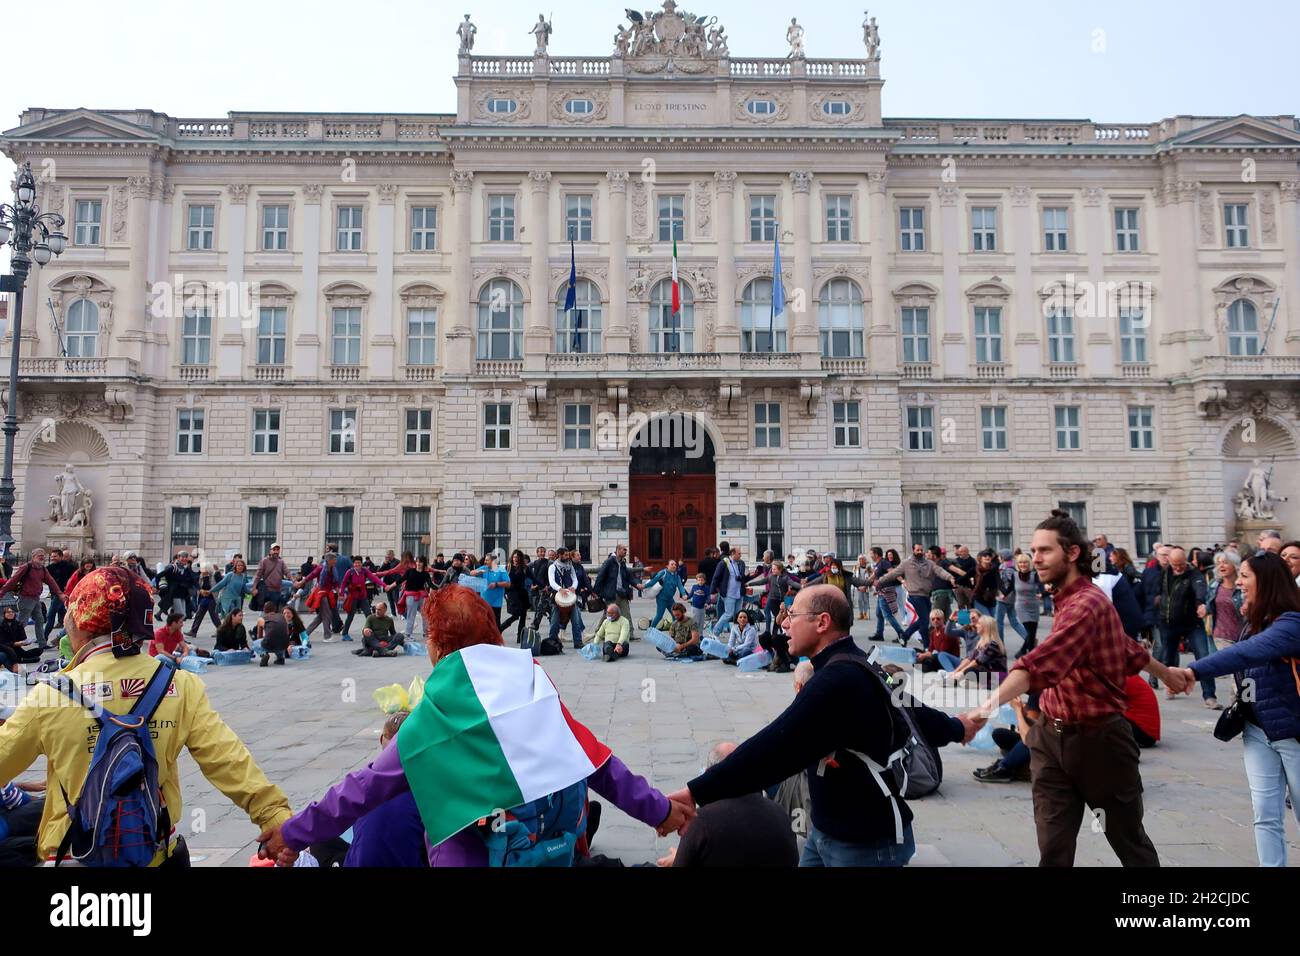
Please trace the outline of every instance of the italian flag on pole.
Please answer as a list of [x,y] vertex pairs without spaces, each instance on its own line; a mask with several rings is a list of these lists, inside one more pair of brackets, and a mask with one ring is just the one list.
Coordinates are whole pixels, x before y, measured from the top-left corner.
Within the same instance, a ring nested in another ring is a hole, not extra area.
[[539,798],[587,778],[608,760],[612,752],[569,714],[549,677],[526,650],[475,644],[440,660],[425,684],[424,696],[399,730],[396,743],[407,780],[415,798],[430,844],[435,846],[474,822]]
[[671,276],[671,315],[678,315],[681,311],[681,302],[680,285],[678,275],[678,261],[676,240],[674,237],[673,246]]

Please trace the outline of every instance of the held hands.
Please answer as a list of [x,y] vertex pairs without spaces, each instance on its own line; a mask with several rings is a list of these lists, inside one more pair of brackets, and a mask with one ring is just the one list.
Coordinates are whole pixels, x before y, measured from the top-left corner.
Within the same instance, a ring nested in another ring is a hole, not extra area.
[[659,836],[665,836],[674,831],[683,835],[696,814],[695,802],[688,788],[685,787],[669,795],[670,809],[667,816],[656,829]]
[[1191,671],[1186,668],[1166,668],[1163,678],[1169,690],[1175,694],[1187,693],[1195,683],[1195,679],[1191,675]]
[[299,855],[298,851],[289,848],[282,838],[281,830],[282,824],[266,828],[258,837],[259,846],[258,855],[260,859],[274,859],[278,867],[291,867]]
[[963,745],[969,744],[987,721],[988,717],[977,710],[958,716],[958,720],[962,723],[965,733],[962,741]]

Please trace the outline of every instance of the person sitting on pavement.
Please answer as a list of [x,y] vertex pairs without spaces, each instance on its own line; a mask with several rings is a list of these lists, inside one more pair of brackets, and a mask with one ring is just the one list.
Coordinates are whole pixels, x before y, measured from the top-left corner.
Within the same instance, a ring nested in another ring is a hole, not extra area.
[[[0,868],[30,867],[37,863],[36,842],[44,806],[46,783],[9,782],[0,784]],[[0,681],[0,727],[13,715],[17,701],[10,695],[17,691],[14,685]]]
[[230,651],[241,650],[246,652],[250,651],[246,628],[243,622],[243,612],[242,608],[237,608],[226,615],[215,636],[215,651]]
[[742,659],[755,652],[758,647],[758,638],[756,626],[750,622],[750,611],[742,610],[737,612],[735,620],[729,627],[728,654],[722,663],[734,666]]
[[670,641],[664,641],[651,636],[659,650],[668,658],[691,657],[701,657],[703,653],[700,645],[701,631],[693,619],[688,618],[685,605],[680,602],[673,605],[669,613],[657,623],[657,630],[667,635]]
[[42,650],[37,646],[27,646],[28,640],[24,626],[18,620],[16,603],[9,603],[4,606],[3,618],[0,622],[0,670],[20,671],[20,664],[40,662]]
[[939,670],[952,671],[960,664],[961,642],[956,636],[950,635],[945,625],[943,611],[934,608],[930,614],[929,640],[927,649],[918,653],[916,660],[923,673],[931,673]]
[[404,637],[397,633],[394,618],[388,614],[386,602],[380,601],[375,604],[373,613],[367,616],[363,629],[363,647],[354,652],[355,656],[376,657],[396,657],[404,654]]
[[607,607],[605,618],[601,621],[591,641],[600,648],[606,662],[611,662],[627,656],[630,650],[631,628],[630,620],[622,615],[617,602],[610,602]]
[[165,626],[156,630],[149,648],[149,656],[156,657],[164,653],[178,662],[184,657],[189,656],[211,657],[210,652],[197,648],[185,641],[183,631],[184,615],[179,612],[172,612],[167,617]]
[[761,648],[769,652],[773,658],[767,669],[776,673],[788,673],[791,669],[791,661],[789,653],[789,640],[783,626],[788,617],[789,605],[781,603],[778,607],[770,630],[759,635],[758,641]]
[[256,626],[262,649],[260,666],[264,667],[268,666],[270,655],[275,654],[275,665],[284,665],[290,641],[288,626],[284,618],[279,612],[276,603],[268,601],[263,605],[263,614]]
[[947,677],[955,681],[964,679],[966,674],[993,674],[1005,672],[1007,668],[1007,657],[1005,647],[998,635],[996,621],[993,616],[981,615],[977,627],[978,639],[973,648],[954,670],[948,673]]

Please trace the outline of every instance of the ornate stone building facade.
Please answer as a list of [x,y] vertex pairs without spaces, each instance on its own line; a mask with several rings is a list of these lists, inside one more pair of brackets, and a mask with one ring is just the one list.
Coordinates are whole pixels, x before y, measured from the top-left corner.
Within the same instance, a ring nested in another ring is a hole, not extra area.
[[[1255,458],[1274,464],[1281,525],[1300,526],[1295,466],[1300,456],[1300,130],[1294,117],[1176,117],[1140,125],[1050,120],[891,119],[883,116],[879,37],[872,23],[863,60],[816,60],[796,50],[782,59],[732,57],[722,28],[668,4],[618,32],[612,57],[553,57],[540,24],[534,56],[478,57],[462,33],[455,115],[233,113],[223,119],[175,118],[148,111],[29,109],[2,140],[6,154],[41,174],[39,202],[68,217],[69,251],[32,275],[25,303],[17,476],[22,548],[44,543],[53,478],[70,461],[94,496],[96,546],[158,555],[182,544],[258,556],[273,539],[291,556],[319,553],[327,537],[361,554],[578,543],[595,557],[628,537],[645,560],[695,555],[720,536],[754,550],[817,546],[852,552],[874,543],[1023,543],[1042,514],[1064,501],[1117,542],[1141,549],[1159,538],[1209,544],[1232,530],[1232,497]],[[643,424],[668,419],[681,427],[665,448],[645,448]],[[773,243],[781,246],[785,311],[772,317]],[[681,312],[668,306],[674,239],[681,278]],[[572,252],[576,307],[564,310]]]

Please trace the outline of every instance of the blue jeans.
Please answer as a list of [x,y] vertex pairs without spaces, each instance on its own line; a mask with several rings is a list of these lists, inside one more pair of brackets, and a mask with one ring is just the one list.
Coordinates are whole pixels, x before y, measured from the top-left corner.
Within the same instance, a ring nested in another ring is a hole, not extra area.
[[66,609],[64,602],[56,597],[52,597],[50,607],[46,617],[46,621],[44,631],[44,638],[48,639],[51,632],[62,623],[66,631],[66,624],[64,621],[64,616]]
[[1012,627],[1023,641],[1028,639],[1028,633],[1017,618],[1014,605],[1000,601],[996,603],[995,617],[998,628],[999,639],[1005,642],[1004,633],[1004,622],[1009,622]]
[[961,663],[961,659],[956,656],[944,651],[940,651],[936,653],[936,657],[944,671],[950,672],[956,669]]
[[874,843],[851,843],[828,836],[811,827],[800,861],[799,867],[904,867],[916,852],[912,829],[909,823],[904,830],[904,843],[898,844],[891,838]]
[[[1210,639],[1205,630],[1203,624],[1198,623],[1188,637],[1188,643],[1196,659],[1199,660],[1215,652],[1215,648],[1211,644]],[[1215,679],[1207,678],[1200,681],[1204,699],[1216,698]]]
[[928,634],[928,621],[931,605],[930,596],[910,595],[910,600],[917,616],[916,620],[909,626],[903,634],[901,639],[904,643],[914,634],[919,634],[924,642]]
[[727,598],[720,595],[719,600],[722,605],[723,610],[713,629],[715,634],[724,633],[741,607],[742,598]]
[[888,603],[884,597],[877,596],[876,611],[876,639],[883,639],[886,619],[896,634],[901,636],[904,630],[900,623],[896,620],[889,608]]
[[[579,606],[575,605],[572,609],[569,626],[571,631],[575,647],[580,647],[583,640],[584,624]],[[557,638],[561,630],[559,608],[552,609],[549,634],[550,638]]]
[[995,609],[977,601],[972,601],[972,605],[974,609],[978,610],[981,615],[990,616],[995,616]]
[[1292,737],[1270,742],[1263,730],[1253,723],[1247,722],[1244,732],[1244,762],[1250,788],[1254,815],[1254,831],[1260,867],[1285,867],[1287,855],[1285,796],[1289,788],[1294,813],[1300,824],[1300,743]]

